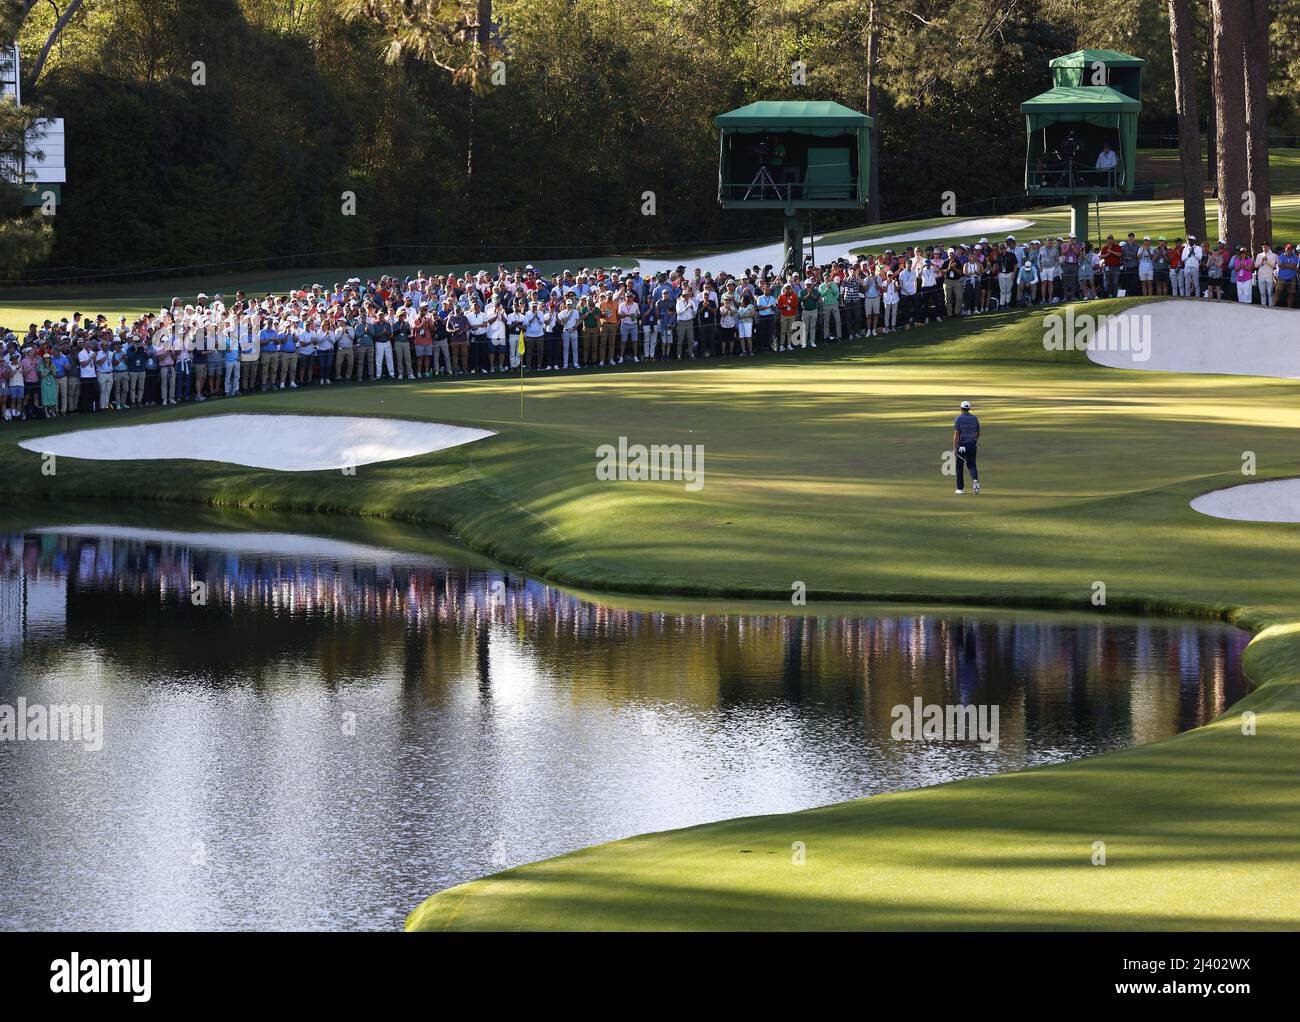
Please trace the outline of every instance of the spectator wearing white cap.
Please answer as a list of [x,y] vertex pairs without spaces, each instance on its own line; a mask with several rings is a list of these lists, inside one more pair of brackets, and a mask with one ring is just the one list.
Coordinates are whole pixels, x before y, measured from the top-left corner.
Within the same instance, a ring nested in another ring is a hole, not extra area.
[[1201,296],[1202,290],[1200,284],[1200,270],[1204,257],[1204,253],[1195,235],[1189,235],[1183,247],[1181,255],[1183,279],[1182,295],[1197,298]]
[[1143,296],[1152,296],[1156,271],[1155,260],[1156,254],[1148,235],[1142,241],[1138,251],[1138,277]]
[[1019,305],[1032,305],[1038,283],[1038,273],[1034,258],[1027,258],[1020,263],[1017,272],[1017,291]]
[[346,381],[352,378],[355,354],[354,341],[354,328],[345,315],[340,315],[335,321],[331,332],[335,354],[335,366],[334,379]]
[[1162,297],[1169,295],[1171,278],[1170,274],[1171,266],[1168,239],[1164,236],[1160,236],[1157,240],[1153,255],[1153,261],[1156,292]]
[[579,353],[578,348],[580,317],[571,294],[565,300],[558,316],[562,339],[562,369],[578,368]]
[[1038,267],[1042,288],[1042,301],[1047,304],[1056,304],[1060,298],[1055,293],[1055,283],[1060,275],[1061,256],[1056,240],[1048,238],[1040,250],[1038,260]]
[[995,257],[997,268],[997,278],[999,290],[999,309],[1005,309],[1011,307],[1013,299],[1013,293],[1019,262],[1014,249],[1010,244],[999,246]]
[[686,357],[694,358],[695,332],[695,323],[697,307],[693,291],[690,286],[684,284],[682,292],[676,303],[676,338],[675,357],[680,360]]
[[900,300],[900,287],[895,273],[891,270],[882,268],[882,276],[880,282],[881,296],[883,312],[883,325],[881,329],[883,333],[892,333],[897,327],[897,317]]

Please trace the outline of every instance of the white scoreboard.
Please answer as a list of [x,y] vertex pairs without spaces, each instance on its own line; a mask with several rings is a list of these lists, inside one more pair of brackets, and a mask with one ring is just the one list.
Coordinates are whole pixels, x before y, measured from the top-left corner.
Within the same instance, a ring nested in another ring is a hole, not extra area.
[[[52,196],[56,207],[61,201],[61,187],[66,181],[64,122],[62,118],[49,118],[34,121],[27,138],[27,154],[21,166],[0,165],[0,174],[23,187],[25,202],[29,205],[42,205]],[[0,101],[7,97],[17,105],[22,105],[21,57],[18,45],[0,49]]]

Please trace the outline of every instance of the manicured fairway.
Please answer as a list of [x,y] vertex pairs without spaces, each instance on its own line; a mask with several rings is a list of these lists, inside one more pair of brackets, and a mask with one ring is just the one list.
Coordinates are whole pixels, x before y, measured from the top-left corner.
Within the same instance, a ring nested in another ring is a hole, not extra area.
[[[1186,502],[1200,492],[1241,482],[1242,453],[1255,451],[1260,479],[1300,473],[1293,431],[1300,422],[1296,383],[1247,377],[1200,377],[1101,369],[1080,354],[1044,352],[1039,316],[1006,314],[799,354],[666,369],[644,366],[527,379],[521,421],[519,377],[304,389],[206,404],[7,427],[5,436],[202,415],[212,418],[210,457],[221,445],[220,411],[403,415],[496,430],[500,435],[462,448],[341,473],[280,473],[188,461],[108,464],[60,458],[55,475],[42,475],[40,457],[7,444],[1,464],[8,490],[66,495],[139,497],[359,511],[444,524],[474,546],[569,585],[631,592],[786,597],[796,579],[821,597],[935,598],[1073,605],[1087,602],[1094,579],[1106,581],[1110,606],[1186,608],[1245,605],[1279,613],[1294,605],[1295,530],[1213,521],[1191,511]],[[632,443],[702,443],[706,484],[697,493],[673,482],[606,483],[596,479],[596,448],[624,436]],[[941,469],[956,404],[970,398],[984,422],[985,495],[958,500]]]
[[[54,475],[13,442],[50,426],[8,427],[0,458],[3,487],[11,493],[160,499],[355,511],[443,524],[475,548],[576,588],[714,596],[768,596],[786,601],[796,580],[818,601],[847,597],[1081,607],[1101,615],[1124,608],[1225,615],[1266,630],[1247,654],[1259,690],[1217,724],[1172,740],[1095,760],[878,798],[784,817],[734,821],[618,843],[505,873],[434,897],[411,917],[413,927],[1207,927],[1300,926],[1300,527],[1211,520],[1187,507],[1195,494],[1240,482],[1243,452],[1254,451],[1261,479],[1300,474],[1300,385],[1292,381],[1129,372],[1095,367],[1081,354],[1043,351],[1041,314],[1009,313],[793,355],[661,369],[650,365],[527,380],[522,421],[518,377],[308,389],[176,409],[73,418],[54,429],[211,415],[214,446],[221,445],[220,411],[399,415],[488,428],[499,435],[453,450],[341,473],[282,473],[187,461],[108,464],[60,457]],[[595,447],[623,436],[631,443],[700,443],[705,449],[705,486],[691,493],[679,482],[598,482]],[[958,400],[970,398],[986,427],[981,453],[986,494],[956,498],[940,467]],[[1241,709],[1257,712],[1257,736],[1241,735]],[[1107,866],[1090,865],[1094,841],[1106,841]],[[791,842],[807,844],[807,865],[790,864]],[[1106,583],[1107,607],[1090,604],[1095,581]]]

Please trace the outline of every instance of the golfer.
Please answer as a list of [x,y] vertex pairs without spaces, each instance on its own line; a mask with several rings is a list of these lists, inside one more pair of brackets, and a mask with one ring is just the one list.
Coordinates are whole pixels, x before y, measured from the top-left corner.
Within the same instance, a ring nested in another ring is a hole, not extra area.
[[969,469],[975,495],[981,493],[977,463],[977,446],[980,435],[980,426],[978,418],[971,412],[971,405],[969,401],[962,401],[960,407],[960,413],[954,422],[953,451],[956,458],[957,487],[955,492],[958,496],[964,494],[964,469]]

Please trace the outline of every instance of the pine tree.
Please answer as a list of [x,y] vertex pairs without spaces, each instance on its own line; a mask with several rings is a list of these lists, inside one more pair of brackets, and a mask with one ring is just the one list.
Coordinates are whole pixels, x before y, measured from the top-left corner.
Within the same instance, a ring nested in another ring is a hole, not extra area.
[[1180,159],[1183,181],[1184,226],[1187,234],[1202,237],[1205,226],[1204,179],[1201,158],[1201,142],[1190,0],[1168,0],[1169,27],[1174,70],[1176,102],[1179,129]]

